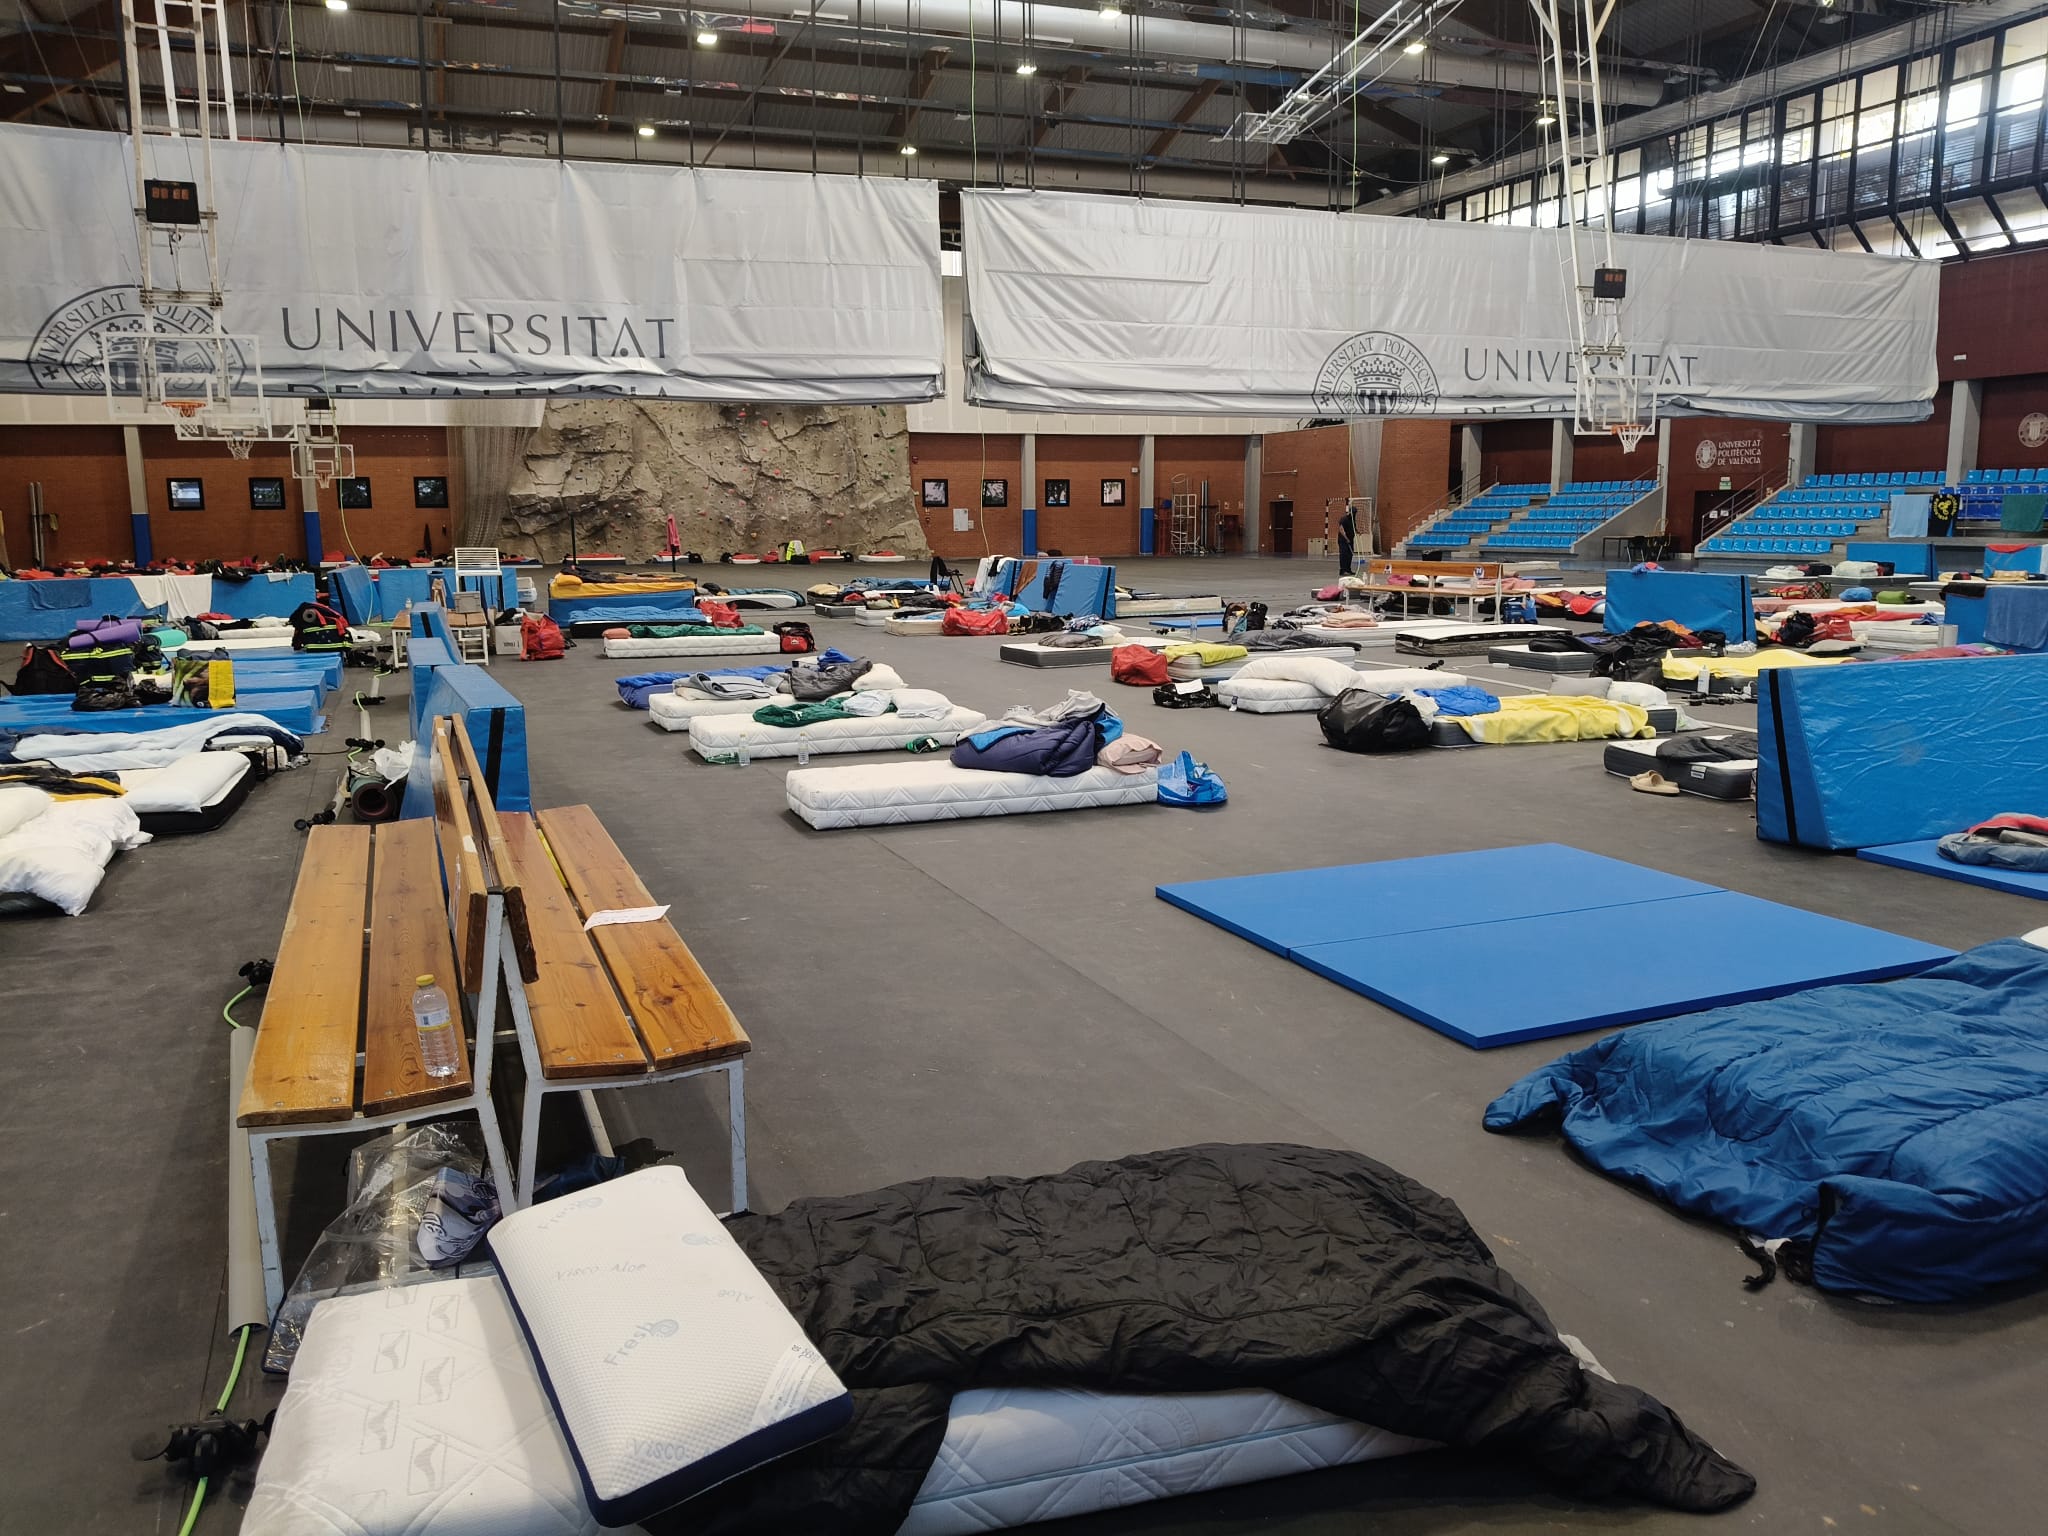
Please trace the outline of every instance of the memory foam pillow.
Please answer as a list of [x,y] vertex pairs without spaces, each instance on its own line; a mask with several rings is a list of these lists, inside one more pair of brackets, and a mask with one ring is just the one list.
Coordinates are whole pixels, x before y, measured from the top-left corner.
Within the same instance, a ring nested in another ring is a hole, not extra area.
[[853,1400],[770,1287],[676,1167],[660,1165],[514,1214],[492,1228],[488,1241],[597,1520],[612,1527],[631,1524],[837,1431],[851,1418]]

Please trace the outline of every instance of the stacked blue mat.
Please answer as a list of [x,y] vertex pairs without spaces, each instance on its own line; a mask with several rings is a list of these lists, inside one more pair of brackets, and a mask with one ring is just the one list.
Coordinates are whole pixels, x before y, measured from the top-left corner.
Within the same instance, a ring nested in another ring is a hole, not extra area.
[[1157,896],[1472,1047],[1487,1048],[1783,994],[1826,982],[1874,980],[1909,974],[1950,958],[1949,950],[1556,844],[1537,845],[1159,886]]

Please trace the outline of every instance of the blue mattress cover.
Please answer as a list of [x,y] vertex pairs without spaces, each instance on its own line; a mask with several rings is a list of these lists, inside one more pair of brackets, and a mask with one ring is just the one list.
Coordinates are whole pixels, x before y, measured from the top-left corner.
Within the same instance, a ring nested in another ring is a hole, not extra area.
[[1919,1302],[1962,1300],[2000,1282],[2037,1276],[2048,1263],[2048,951],[2012,938],[1978,947],[1905,981],[1825,988],[1636,1028],[1602,1040],[1521,1078],[1485,1111],[1488,1130],[1560,1130],[1593,1165],[1686,1210],[1760,1237],[1793,1239],[1821,1287]]

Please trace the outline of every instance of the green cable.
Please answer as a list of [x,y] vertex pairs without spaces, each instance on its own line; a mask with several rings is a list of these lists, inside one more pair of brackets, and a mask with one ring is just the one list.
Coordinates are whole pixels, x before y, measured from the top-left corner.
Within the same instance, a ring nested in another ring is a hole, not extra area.
[[[253,1325],[244,1325],[238,1330],[239,1338],[229,1377],[216,1403],[215,1414],[224,1412],[232,1396],[245,1360],[247,1344]],[[194,1494],[177,1536],[191,1536],[201,1512],[209,1486],[209,1477],[200,1477],[195,1485]],[[251,988],[246,988],[237,996],[245,996]]]
[[[246,986],[232,998],[228,1002],[222,1010],[223,1016],[229,1026],[234,1028],[247,1027],[240,1024],[233,1016],[231,1011],[234,1006],[249,995],[254,989],[254,983]],[[237,1368],[239,1368],[239,1353],[237,1359]]]

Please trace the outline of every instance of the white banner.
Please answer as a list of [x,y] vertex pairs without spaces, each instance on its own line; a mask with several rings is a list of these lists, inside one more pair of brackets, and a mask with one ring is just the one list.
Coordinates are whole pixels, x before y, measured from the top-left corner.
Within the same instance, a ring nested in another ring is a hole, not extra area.
[[[1571,416],[1579,356],[1565,234],[1548,230],[1049,192],[962,192],[970,323],[968,397],[981,405],[1056,412],[1271,414],[1289,416]],[[1939,273],[1935,263],[1717,241],[1617,236],[1616,262],[1628,271],[1621,330],[1632,356],[1617,370],[1659,378],[1661,414],[1715,414],[1803,421],[1898,422],[1926,419],[1937,384],[1935,341]]]
[[[935,399],[944,385],[937,190],[932,181],[799,175],[243,142],[213,148],[227,331],[255,337],[266,391],[360,396],[614,394],[735,402],[888,403]],[[0,391],[99,392],[100,332],[138,326],[138,267],[130,141],[110,133],[14,126],[0,129]],[[151,176],[198,181],[195,140],[150,139]],[[158,286],[206,290],[204,250],[195,232],[183,240],[174,271],[156,271]]]

